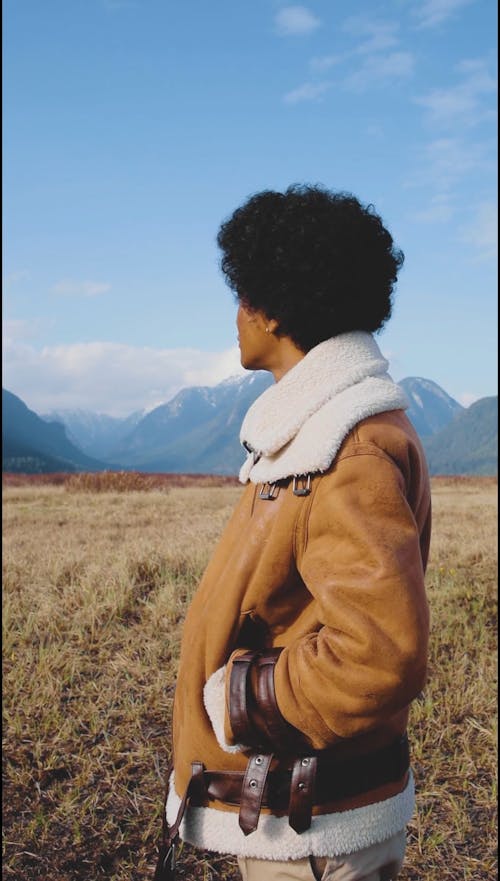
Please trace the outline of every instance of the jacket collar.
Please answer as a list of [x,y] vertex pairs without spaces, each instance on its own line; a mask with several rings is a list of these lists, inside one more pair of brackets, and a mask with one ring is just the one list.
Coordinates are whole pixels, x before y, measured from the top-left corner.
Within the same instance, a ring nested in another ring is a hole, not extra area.
[[243,445],[252,450],[240,471],[240,482],[268,482],[328,469],[347,433],[361,420],[377,413],[409,406],[403,390],[392,380],[387,371],[388,365],[372,335],[364,332],[352,332],[326,340],[312,349],[275,384],[264,391],[248,410],[241,427],[240,438]]

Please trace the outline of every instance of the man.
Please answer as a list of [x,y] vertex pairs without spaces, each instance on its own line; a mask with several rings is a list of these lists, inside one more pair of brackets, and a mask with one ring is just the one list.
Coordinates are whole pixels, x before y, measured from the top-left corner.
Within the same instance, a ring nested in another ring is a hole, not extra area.
[[276,382],[253,403],[242,424],[241,441],[249,453],[239,475],[246,488],[205,572],[185,621],[174,710],[174,766],[166,809],[169,826],[161,865],[180,826],[181,837],[201,848],[236,855],[244,881],[322,880],[328,881],[388,881],[396,878],[403,861],[406,825],[414,809],[414,793],[406,733],[409,705],[425,684],[429,618],[424,586],[431,520],[429,480],[421,445],[405,414],[406,396],[392,380],[373,336],[390,317],[393,289],[403,258],[376,212],[351,195],[296,185],[284,193],[264,192],[253,196],[221,226],[222,268],[239,302],[237,321],[242,365],[248,369],[270,370]]

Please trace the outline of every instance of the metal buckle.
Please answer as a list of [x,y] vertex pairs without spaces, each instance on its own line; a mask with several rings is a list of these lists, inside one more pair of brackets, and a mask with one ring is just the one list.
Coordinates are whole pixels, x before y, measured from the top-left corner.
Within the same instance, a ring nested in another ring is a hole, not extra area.
[[[275,500],[279,493],[279,487],[276,482],[271,484],[267,483],[262,484],[262,487],[259,493],[259,498],[263,500]],[[268,490],[266,491],[265,487],[268,487]]]
[[165,868],[170,860],[169,868],[172,873],[175,869],[176,863],[176,844],[174,840],[171,844],[165,856],[163,864]]
[[293,494],[296,496],[308,496],[311,492],[311,475],[307,474],[306,476],[295,476],[293,479]]
[[261,457],[261,454],[256,451],[252,446],[245,441],[242,441],[242,445],[245,449],[249,455],[252,455],[253,464],[257,463]]
[[175,869],[176,863],[176,845],[174,841],[171,846],[170,852],[169,857],[170,855],[170,867],[172,871]]
[[175,875],[176,859],[176,843],[174,840],[168,847],[160,856],[153,881],[172,881]]

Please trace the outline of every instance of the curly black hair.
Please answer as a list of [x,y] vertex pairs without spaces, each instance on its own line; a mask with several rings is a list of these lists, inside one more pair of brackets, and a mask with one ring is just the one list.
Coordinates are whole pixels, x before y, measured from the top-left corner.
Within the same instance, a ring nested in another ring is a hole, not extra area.
[[222,224],[218,233],[217,242],[222,251],[221,268],[238,300],[251,309],[263,311],[269,319],[274,318],[279,324],[278,334],[289,336],[304,353],[325,339],[350,331],[359,330],[374,332],[382,328],[391,315],[393,288],[404,257],[371,204],[363,206],[351,193],[329,191],[319,186],[295,184],[284,192],[264,191],[253,195]]

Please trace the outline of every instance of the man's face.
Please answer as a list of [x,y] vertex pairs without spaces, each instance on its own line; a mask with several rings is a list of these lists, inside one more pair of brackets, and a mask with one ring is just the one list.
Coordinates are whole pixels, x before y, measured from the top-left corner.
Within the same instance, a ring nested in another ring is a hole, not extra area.
[[275,345],[275,341],[272,334],[267,332],[268,318],[261,312],[252,310],[240,303],[236,320],[241,363],[244,368],[256,370],[261,369],[270,369]]

